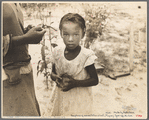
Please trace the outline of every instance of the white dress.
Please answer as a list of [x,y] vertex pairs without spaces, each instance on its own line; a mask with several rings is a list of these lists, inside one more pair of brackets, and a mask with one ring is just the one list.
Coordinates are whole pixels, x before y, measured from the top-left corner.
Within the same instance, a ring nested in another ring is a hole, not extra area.
[[[54,92],[55,100],[54,107],[52,112],[52,116],[62,116],[85,115],[91,115],[92,113],[92,103],[93,99],[92,94],[92,87],[77,87],[70,90],[66,92],[61,91],[61,89],[57,87],[56,86],[55,94]],[[71,60],[67,60],[64,56],[64,48],[62,47],[56,47],[53,54],[54,61],[56,68],[56,73],[59,75],[65,74],[66,73],[71,76],[75,79],[80,80],[88,79],[90,77],[86,70],[85,71],[85,67],[90,65],[93,64],[96,57],[93,51],[85,48],[81,46],[81,50],[79,54],[75,59]]]

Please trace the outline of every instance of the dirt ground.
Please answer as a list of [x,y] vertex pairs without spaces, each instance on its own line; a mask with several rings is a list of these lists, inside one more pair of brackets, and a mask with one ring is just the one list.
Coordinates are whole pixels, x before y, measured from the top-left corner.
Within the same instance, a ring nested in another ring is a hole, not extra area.
[[[133,70],[135,71],[131,73],[131,75],[125,77],[117,78],[117,80],[113,80],[104,76],[105,75],[98,75],[99,79],[99,84],[96,86],[92,87],[94,101],[93,108],[93,115],[90,117],[109,118],[138,118],[142,119],[147,117],[147,71],[146,67],[143,68],[146,70],[140,71],[137,69]],[[37,78],[37,64],[38,62],[41,58],[41,45],[29,45],[29,53],[30,53],[32,57],[31,61],[34,73],[34,79],[36,95],[39,102],[42,117],[49,117],[50,111],[49,106],[50,97],[52,88],[49,81],[49,89],[46,88],[46,82],[44,77],[43,74],[39,74]],[[63,12],[60,7],[58,10],[58,8],[53,10],[52,11],[52,16],[51,21],[54,21],[53,26],[58,29],[58,24],[60,19],[63,15],[63,14],[73,10],[70,9],[72,8],[63,9]],[[124,10],[132,14],[136,11],[131,9],[128,10],[129,7],[132,8],[136,5],[132,6],[126,6],[129,4],[120,4],[118,9]],[[25,27],[29,24],[33,24],[35,25],[40,23],[41,21],[30,18],[30,19],[25,20]],[[57,41],[59,45],[63,45],[61,38],[58,35],[58,41]],[[119,24],[114,23],[117,25],[117,29],[120,29],[124,26],[120,26],[124,23]],[[136,10],[139,15],[140,10],[139,13],[136,8]],[[55,34],[59,34],[59,30],[58,32]],[[136,4],[137,7],[137,5],[142,5],[140,4]],[[145,14],[147,13],[142,12]]]

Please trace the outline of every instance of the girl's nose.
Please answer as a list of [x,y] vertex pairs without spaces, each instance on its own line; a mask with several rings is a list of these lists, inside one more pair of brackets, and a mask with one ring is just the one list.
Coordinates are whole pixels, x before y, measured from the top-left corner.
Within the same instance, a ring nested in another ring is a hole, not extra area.
[[69,37],[69,41],[73,41],[73,36],[71,34]]

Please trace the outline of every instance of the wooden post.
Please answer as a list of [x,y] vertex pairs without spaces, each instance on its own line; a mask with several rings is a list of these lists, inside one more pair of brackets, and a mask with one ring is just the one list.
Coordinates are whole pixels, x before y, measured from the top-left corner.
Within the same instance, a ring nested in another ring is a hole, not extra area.
[[139,30],[139,42],[142,42],[146,43],[146,31],[143,31]]
[[134,51],[134,47],[133,49],[134,45],[134,31],[133,26],[134,28],[133,23],[132,21],[130,28],[130,34],[129,47],[130,47],[129,50],[129,58],[130,72],[134,71],[133,70],[133,63]]

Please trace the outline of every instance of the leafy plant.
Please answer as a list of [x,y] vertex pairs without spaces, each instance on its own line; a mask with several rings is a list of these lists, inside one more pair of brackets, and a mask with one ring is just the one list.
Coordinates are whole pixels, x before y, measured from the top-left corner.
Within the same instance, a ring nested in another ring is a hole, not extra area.
[[102,6],[98,6],[95,4],[83,4],[84,12],[85,12],[86,28],[86,37],[84,46],[87,48],[89,48],[90,44],[94,41],[93,40],[102,35],[103,31],[103,30],[106,26],[106,20],[108,17],[110,13],[108,11],[108,6],[107,6],[103,4],[100,5]]
[[[48,88],[48,78],[50,75],[52,68],[52,46],[53,48],[58,45],[52,44],[51,45],[51,40],[55,37],[57,36],[55,36],[51,37],[51,32],[49,35],[49,39],[51,46],[51,47],[46,45],[45,42],[47,41],[46,37],[44,37],[42,42],[41,43],[42,47],[41,48],[41,56],[42,60],[39,60],[37,67],[37,77],[39,73],[43,73],[44,75],[45,78],[46,76],[47,90]],[[55,29],[53,30],[57,31],[56,29],[50,26],[43,24],[44,29],[45,28],[48,28],[49,30],[51,29]],[[50,55],[50,59],[49,57]]]

